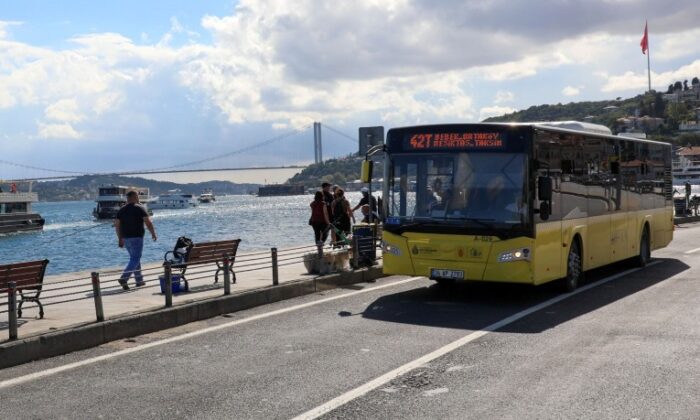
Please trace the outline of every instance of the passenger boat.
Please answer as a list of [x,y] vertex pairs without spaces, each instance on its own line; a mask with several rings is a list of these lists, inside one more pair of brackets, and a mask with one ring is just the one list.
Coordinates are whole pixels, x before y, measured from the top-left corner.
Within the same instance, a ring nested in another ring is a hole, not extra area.
[[128,191],[133,190],[138,193],[140,202],[147,210],[150,215],[153,212],[148,208],[149,194],[149,189],[147,188],[124,186],[110,184],[100,186],[98,190],[98,195],[96,199],[96,206],[93,212],[93,216],[97,219],[114,219],[119,209],[128,202],[126,196]]
[[687,182],[693,185],[700,185],[700,147],[683,147],[675,151],[674,152],[674,156],[672,169],[673,183],[675,185],[682,185]]
[[198,199],[199,203],[209,203],[215,201],[216,201],[216,199],[211,189],[206,189],[200,195]]
[[195,207],[198,205],[196,200],[192,194],[184,194],[178,189],[174,190],[169,190],[166,194],[162,194],[155,198],[150,200],[148,207],[153,210],[166,209],[183,209]]
[[10,192],[0,192],[0,234],[7,233],[12,233],[24,231],[42,230],[45,220],[37,213],[32,212],[31,204],[38,201],[38,197],[37,193],[31,191],[31,183],[29,183],[29,187],[27,192],[20,192],[15,183],[11,184]]

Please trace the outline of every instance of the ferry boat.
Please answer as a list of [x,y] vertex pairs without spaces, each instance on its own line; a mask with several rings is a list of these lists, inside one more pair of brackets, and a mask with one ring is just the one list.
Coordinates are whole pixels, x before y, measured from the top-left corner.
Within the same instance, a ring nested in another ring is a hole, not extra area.
[[195,207],[198,205],[196,200],[192,194],[184,194],[178,189],[174,190],[169,190],[166,194],[162,194],[155,198],[150,200],[148,206],[150,210],[169,209],[183,209]]
[[12,233],[24,231],[34,231],[43,229],[45,221],[38,213],[32,212],[31,204],[38,201],[38,197],[37,193],[31,191],[31,183],[29,183],[29,192],[20,192],[17,188],[16,184],[12,183],[9,192],[0,192],[0,234],[7,233]]
[[98,195],[96,199],[96,206],[93,212],[93,216],[97,219],[114,219],[119,209],[127,203],[126,193],[131,190],[137,191],[141,204],[145,207],[150,215],[153,212],[148,208],[149,194],[149,188],[121,186],[111,184],[99,186]]
[[217,201],[211,189],[207,189],[202,192],[198,198],[199,203],[209,203],[213,201]]
[[674,157],[672,167],[673,185],[683,185],[687,182],[693,185],[700,185],[700,147],[696,146],[695,147],[690,146],[686,147],[682,147],[674,152]]

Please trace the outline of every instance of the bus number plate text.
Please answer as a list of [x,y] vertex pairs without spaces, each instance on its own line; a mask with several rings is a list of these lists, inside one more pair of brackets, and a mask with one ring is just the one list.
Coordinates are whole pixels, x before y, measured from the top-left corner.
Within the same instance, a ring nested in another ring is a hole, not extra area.
[[464,271],[460,270],[439,269],[431,269],[431,274],[430,279],[456,279],[460,280],[464,279]]

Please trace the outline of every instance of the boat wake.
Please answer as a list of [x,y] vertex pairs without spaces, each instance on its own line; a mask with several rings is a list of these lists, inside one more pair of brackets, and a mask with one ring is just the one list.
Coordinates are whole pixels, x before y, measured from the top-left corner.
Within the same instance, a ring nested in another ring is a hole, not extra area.
[[71,222],[61,223],[48,223],[44,225],[44,231],[50,231],[70,229],[83,228],[91,227],[102,223],[95,221],[86,220],[84,221]]

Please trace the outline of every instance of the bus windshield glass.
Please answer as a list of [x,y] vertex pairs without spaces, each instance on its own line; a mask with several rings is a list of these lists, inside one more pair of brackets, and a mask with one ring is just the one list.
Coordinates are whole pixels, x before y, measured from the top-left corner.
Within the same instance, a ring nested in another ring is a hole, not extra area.
[[527,226],[529,218],[527,200],[526,154],[501,152],[465,152],[453,153],[408,153],[392,155],[389,184],[387,228],[411,225],[418,226],[444,226],[452,229],[459,228],[486,230],[512,229]]

